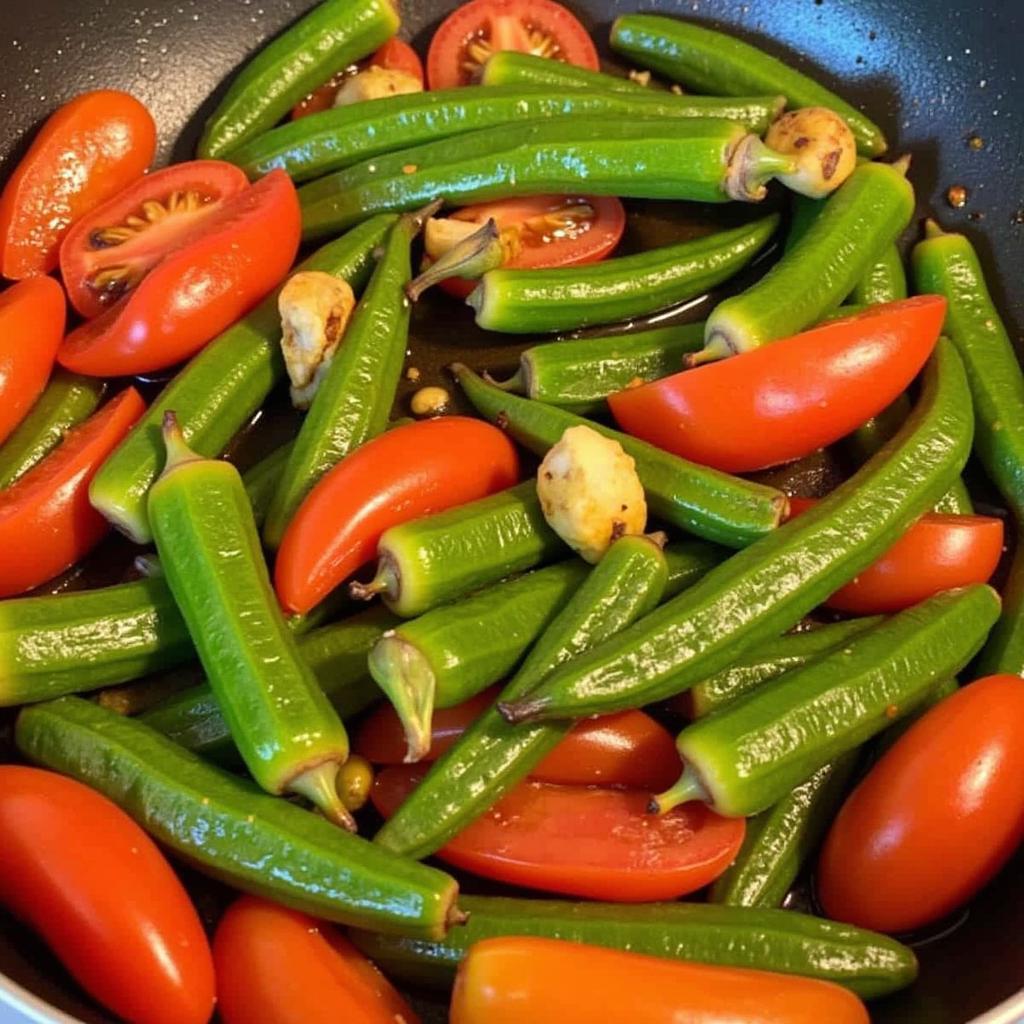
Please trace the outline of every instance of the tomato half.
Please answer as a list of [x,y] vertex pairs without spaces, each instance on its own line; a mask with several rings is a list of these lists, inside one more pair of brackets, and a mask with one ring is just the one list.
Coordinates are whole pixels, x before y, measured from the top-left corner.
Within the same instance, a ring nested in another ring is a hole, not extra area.
[[337,929],[293,910],[246,895],[235,902],[220,920],[212,947],[216,969],[219,1017],[226,1024],[396,1024],[418,1024],[419,1018],[374,964],[361,955]]
[[[700,802],[687,803],[659,818],[647,813],[649,795],[646,791],[576,787],[531,781],[519,785],[436,853],[441,860],[483,877],[544,891],[618,902],[641,902],[674,899],[694,891],[713,881],[734,860],[745,835],[745,819],[720,817]],[[372,793],[373,803],[386,818],[395,811],[424,776],[422,767],[387,767],[378,774]]]
[[684,458],[728,472],[747,472],[794,460],[842,438],[891,403],[913,380],[934,348],[945,317],[946,300],[939,296],[924,296],[869,308],[863,312],[728,359],[699,367],[611,395],[607,401],[621,429]]
[[427,78],[431,89],[442,89],[471,84],[490,55],[496,51],[513,50],[563,61],[593,70],[599,70],[599,56],[588,31],[569,10],[553,0],[471,0],[460,6],[442,22],[433,37],[427,57]]
[[[1003,551],[1004,523],[995,517],[930,513],[920,517],[885,554],[825,602],[827,607],[857,615],[888,614],[908,608],[942,591],[988,581],[995,571]],[[795,517],[817,503],[812,499],[790,498],[790,515]]]
[[[654,719],[640,711],[628,711],[579,721],[559,745],[531,771],[530,777],[540,781],[568,785],[600,785],[619,786],[657,792],[669,787],[680,775],[682,766],[672,735]],[[400,765],[404,763],[407,746],[404,731],[391,704],[382,704],[363,721],[353,741],[353,749],[375,765]],[[472,722],[494,704],[501,689],[491,688],[455,707],[435,710],[433,715],[431,747],[423,761],[433,762],[453,746]]]
[[1024,837],[1024,679],[1005,675],[985,678],[965,686],[922,716],[882,757],[846,801],[832,825],[821,854],[817,876],[819,897],[829,916],[864,927],[891,932],[905,931],[936,921],[967,901],[1000,869]]
[[404,72],[424,83],[424,72],[422,63],[417,53],[409,44],[397,37],[393,37],[372,55],[357,65],[340,70],[293,108],[290,117],[294,120],[332,108],[338,91],[346,79],[366,68],[373,67]]
[[283,171],[277,170],[230,198],[200,224],[198,234],[164,256],[135,289],[108,310],[69,334],[58,353],[58,360],[66,369],[92,376],[119,376],[141,374],[170,367],[195,354],[209,341],[243,316],[284,278],[291,267],[300,242],[301,215],[294,185]]
[[195,161],[162,169],[141,179],[79,220],[66,235],[60,250],[60,269],[72,306],[85,317],[97,316],[134,288],[161,258],[203,232],[203,222],[222,206],[225,200],[247,188],[249,181],[241,169],[222,161]]
[[59,246],[67,230],[76,220],[139,178],[152,163],[156,144],[156,128],[152,116],[138,100],[123,92],[104,90],[83,94],[63,106],[48,119],[0,194],[0,274],[14,280],[47,273],[57,267]]
[[39,586],[81,560],[109,531],[109,523],[89,504],[88,489],[93,476],[145,410],[145,404],[135,388],[128,388],[68,435],[56,449],[0,495],[0,598],[16,595]]
[[114,803],[85,785],[52,772],[22,766],[0,765],[0,900],[41,935],[83,988],[120,1018],[143,1024],[207,1024],[214,1007],[214,972],[209,944],[191,901],[169,864],[150,837]]
[[66,316],[66,301],[60,285],[52,278],[40,277],[22,281],[0,293],[0,444],[8,437],[29,411],[45,387],[50,375],[57,350],[62,340]]

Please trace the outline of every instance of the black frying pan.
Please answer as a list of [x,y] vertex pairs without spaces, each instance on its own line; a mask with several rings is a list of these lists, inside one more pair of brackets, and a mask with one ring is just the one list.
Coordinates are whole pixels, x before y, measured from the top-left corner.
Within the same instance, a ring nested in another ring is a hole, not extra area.
[[[894,142],[894,152],[913,153],[912,177],[924,210],[935,213],[944,226],[967,231],[977,245],[1013,338],[1024,341],[1024,71],[1019,71],[1024,43],[1024,4],[1019,0],[908,0],[569,0],[600,41],[614,15],[643,8],[716,22],[803,66],[871,113]],[[23,150],[32,131],[55,106],[82,91],[103,86],[127,89],[148,104],[160,126],[163,160],[189,158],[203,121],[231,72],[265,40],[313,4],[305,0],[0,0],[0,171],[6,172]],[[957,1024],[978,1018],[992,1024],[1024,1021],[1024,970],[1024,857],[1018,857],[962,916],[918,946],[923,972],[914,988],[872,1006],[873,1019],[881,1023]],[[106,1022],[110,1019],[86,1001],[44,948],[16,923],[0,916],[0,1021],[8,1021],[6,1005],[19,1006],[30,1020]],[[414,352],[427,381],[440,378],[440,367],[471,344],[474,363],[506,366],[514,360],[515,347],[488,348],[467,315],[451,304],[438,301],[420,315],[414,328]],[[676,204],[643,204],[633,213],[629,241],[638,246],[690,231],[706,219],[708,211]],[[406,34],[420,44],[457,0],[401,0]],[[119,579],[130,559],[126,544],[109,543],[100,551],[85,579],[93,584]],[[952,184],[965,185],[971,198],[961,211],[948,207],[944,192]],[[795,485],[807,491],[822,486],[820,459],[805,469]],[[223,894],[200,886],[200,907],[212,921]],[[444,1010],[425,1003],[425,1020],[442,1021]],[[985,140],[980,152],[966,144],[972,134]]]

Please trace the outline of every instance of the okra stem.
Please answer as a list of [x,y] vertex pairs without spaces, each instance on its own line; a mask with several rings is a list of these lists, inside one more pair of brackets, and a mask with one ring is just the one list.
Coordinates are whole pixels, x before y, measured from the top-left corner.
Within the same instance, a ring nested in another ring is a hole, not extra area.
[[710,798],[707,788],[692,765],[687,764],[679,780],[671,787],[661,794],[652,797],[648,807],[648,812],[662,816],[681,804],[693,801],[707,802]]
[[304,797],[317,807],[332,823],[353,832],[357,832],[357,824],[339,796],[337,789],[338,763],[331,761],[320,763],[300,773],[289,783],[289,790]]
[[756,135],[750,134],[741,139],[730,157],[725,179],[725,190],[732,199],[745,202],[760,202],[767,194],[767,183],[779,174],[790,174],[796,170],[796,159],[771,149]]
[[407,743],[406,763],[413,763],[424,759],[429,751],[436,689],[436,681],[426,659],[415,647],[398,636],[385,636],[374,648],[370,656],[371,670],[374,677],[382,686],[404,726]]
[[477,279],[484,274],[501,266],[504,260],[504,249],[502,245],[500,232],[494,219],[490,218],[480,229],[467,237],[438,259],[424,272],[407,285],[406,294],[411,302],[417,302],[422,294],[435,284],[453,277]]

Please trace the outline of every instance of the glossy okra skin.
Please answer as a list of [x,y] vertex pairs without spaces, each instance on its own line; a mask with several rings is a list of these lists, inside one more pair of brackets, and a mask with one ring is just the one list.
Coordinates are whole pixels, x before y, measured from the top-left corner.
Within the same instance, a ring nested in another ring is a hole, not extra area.
[[822,766],[771,807],[749,820],[744,841],[735,861],[713,884],[708,895],[709,902],[738,907],[780,907],[806,861],[814,853],[831,822],[848,785],[859,755],[854,751]]
[[358,946],[388,974],[411,983],[447,988],[470,947],[485,939],[506,936],[545,936],[662,957],[806,976],[839,983],[865,998],[881,996],[909,985],[917,976],[917,962],[912,950],[887,936],[793,911],[720,906],[691,902],[632,905],[465,895],[459,902],[470,917],[465,927],[451,930],[443,942],[414,942],[362,931],[352,934]]
[[79,698],[69,697],[23,710],[16,725],[16,744],[29,761],[71,776],[104,794],[129,814],[158,841],[197,868],[232,886],[327,920],[416,939],[440,939],[460,916],[455,907],[457,884],[441,871],[392,856],[291,803],[266,795],[250,782],[216,767],[134,719],[125,718]]
[[[471,725],[452,748],[435,763],[416,790],[378,832],[374,842],[395,853],[420,858],[429,855],[482,814],[534,767],[565,735],[572,723],[548,723],[517,728],[507,725],[493,706]],[[644,537],[624,537],[613,544],[542,633],[517,672],[501,693],[504,700],[527,693],[552,669],[591,647],[600,638],[613,635],[659,604],[669,576],[661,546]],[[424,740],[429,748],[429,721]]]
[[856,305],[871,305],[892,302],[906,298],[908,293],[906,273],[901,255],[894,243],[884,248],[858,282],[848,297],[849,302]]
[[292,441],[278,447],[249,469],[243,476],[243,484],[248,495],[254,518],[258,529],[262,528],[271,502],[292,449]]
[[610,259],[585,267],[522,270],[496,269],[485,274],[467,301],[476,311],[477,324],[490,331],[519,334],[547,333],[627,320],[664,309],[704,293],[736,274],[765,247],[779,223],[777,214],[745,225],[634,255]]
[[60,444],[66,432],[89,417],[99,404],[106,390],[105,382],[96,378],[80,376],[57,368],[48,384],[27,415],[0,447],[0,489],[9,487]]
[[731,120],[756,133],[765,131],[775,106],[773,98],[756,98],[730,103],[705,97],[680,97],[635,86],[632,91],[611,91],[597,83],[561,92],[541,82],[490,88],[467,87],[382,98],[323,111],[276,127],[227,155],[251,177],[259,177],[277,168],[285,170],[296,182],[306,182],[365,161],[414,146],[485,129],[531,121],[585,117],[692,119],[712,117]]
[[400,19],[394,0],[321,0],[311,11],[274,39],[246,63],[207,122],[198,147],[198,156],[219,159],[247,141],[270,129],[287,114],[292,107],[339,70],[372,53],[398,31]]
[[290,451],[266,515],[262,536],[269,547],[276,549],[292,516],[321,477],[347,454],[386,428],[407,348],[410,306],[403,291],[411,276],[411,243],[420,226],[414,217],[400,218],[391,230],[373,275],[345,330],[344,339],[320,385]]
[[777,490],[689,462],[601,424],[584,419],[569,411],[504,392],[459,363],[451,368],[469,400],[483,417],[502,425],[515,440],[541,456],[559,440],[567,427],[585,425],[619,442],[636,463],[636,469],[644,488],[652,516],[700,537],[730,547],[744,547],[775,529],[787,510],[787,498]]
[[[146,495],[162,469],[165,456],[161,432],[164,413],[173,409],[187,442],[199,454],[216,457],[262,405],[273,388],[286,375],[279,344],[281,329],[275,292],[247,316],[210,343],[165,387],[124,441],[96,474],[90,486],[90,501],[112,524],[140,545],[153,541],[146,509]],[[358,291],[371,273],[374,252],[394,222],[394,217],[375,218],[318,250],[295,270],[328,272],[343,279]]]
[[960,358],[949,342],[941,338],[924,372],[920,399],[900,433],[857,473],[809,511],[783,525],[710,572],[700,582],[617,636],[552,673],[527,700],[505,710],[517,719],[577,717],[640,706],[675,695],[726,666],[759,643],[782,634],[880,556],[945,491],[960,472],[969,454],[973,425],[969,391]]
[[612,26],[611,47],[630,61],[650,68],[698,92],[713,95],[741,95],[745,93],[779,93],[785,95],[790,109],[817,106],[829,108],[844,118],[855,135],[860,153],[873,157],[885,152],[887,145],[882,131],[861,112],[809,77],[753,46],[731,36],[691,22],[649,14],[628,14],[618,18]]

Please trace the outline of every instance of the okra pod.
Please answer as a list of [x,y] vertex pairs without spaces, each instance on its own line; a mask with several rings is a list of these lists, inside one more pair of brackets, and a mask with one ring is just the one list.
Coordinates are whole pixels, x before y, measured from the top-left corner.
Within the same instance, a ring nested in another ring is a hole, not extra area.
[[292,441],[278,447],[249,469],[243,476],[243,483],[249,498],[257,528],[260,529],[265,521],[268,510],[291,452]]

